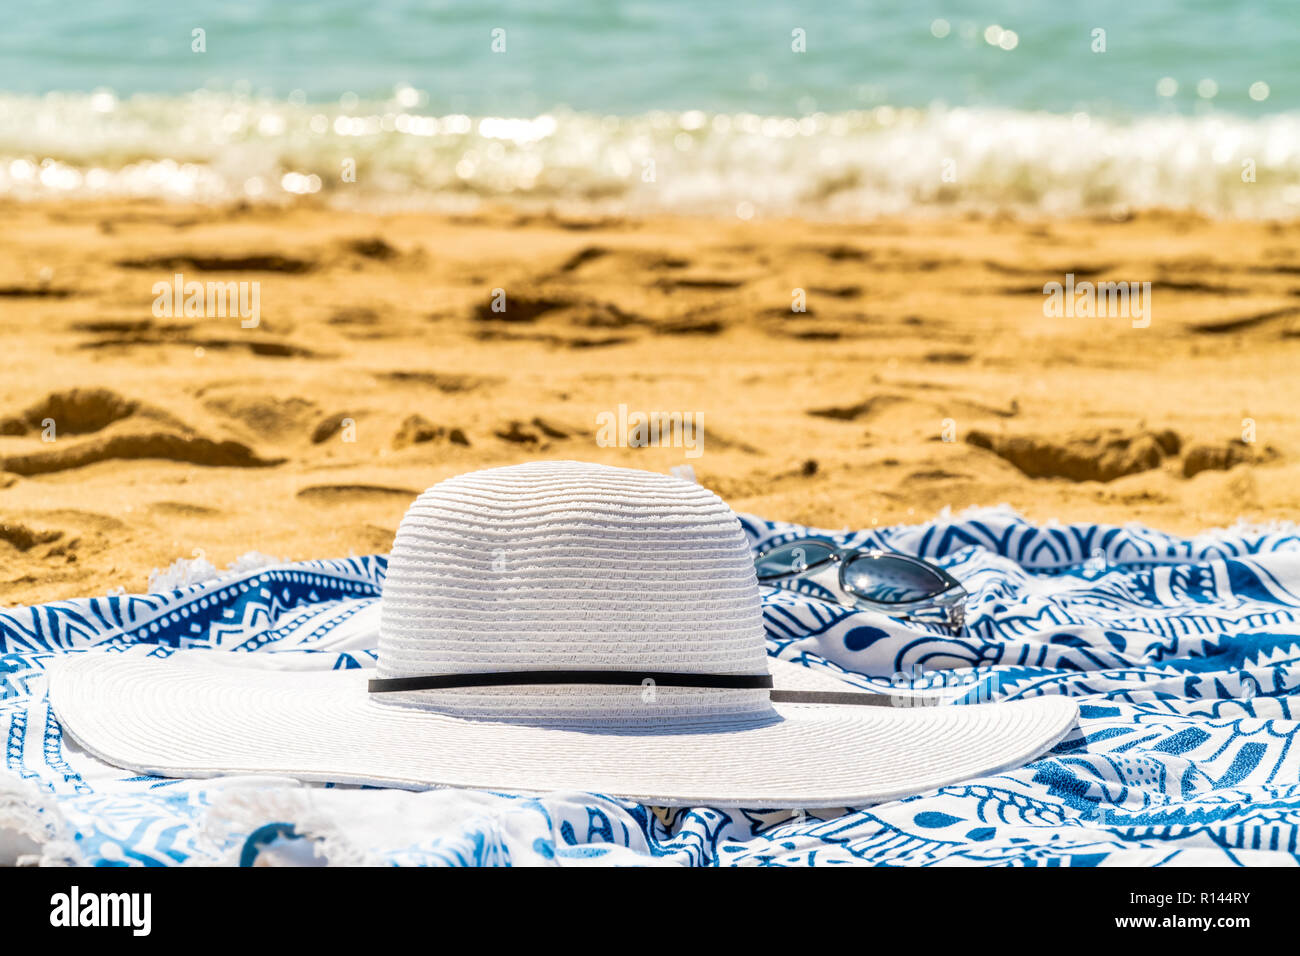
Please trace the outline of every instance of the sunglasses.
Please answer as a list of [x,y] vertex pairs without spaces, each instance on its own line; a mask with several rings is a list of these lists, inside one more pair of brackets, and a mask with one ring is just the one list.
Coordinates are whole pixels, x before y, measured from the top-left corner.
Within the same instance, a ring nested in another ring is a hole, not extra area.
[[[766,550],[755,559],[755,568],[759,583],[785,588],[795,581],[812,579],[834,592],[833,599],[842,604],[875,610],[896,618],[937,624],[959,633],[964,623],[964,603],[968,595],[961,583],[942,569],[913,556],[876,549],[845,549],[817,539],[800,539]],[[838,576],[826,573],[838,566]]]

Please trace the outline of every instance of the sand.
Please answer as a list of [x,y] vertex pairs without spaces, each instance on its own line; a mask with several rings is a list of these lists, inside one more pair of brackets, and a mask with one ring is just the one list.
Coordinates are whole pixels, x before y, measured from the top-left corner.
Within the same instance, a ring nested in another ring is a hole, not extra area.
[[[922,522],[944,509],[1008,503],[1034,520],[1138,521],[1181,534],[1238,521],[1300,520],[1300,257],[1296,226],[1144,213],[1126,221],[901,220],[851,224],[691,219],[570,219],[498,208],[469,216],[338,212],[318,206],[213,208],[126,201],[0,204],[0,604],[145,590],[150,570],[199,555],[220,567],[251,549],[290,560],[387,551],[403,511],[424,487],[466,470],[542,458],[574,458],[659,470],[684,462],[736,509],[831,528]],[[1091,280],[1152,282],[1151,324],[1140,329],[1125,317],[1045,317],[1043,283]],[[186,280],[259,283],[260,325],[243,329],[239,317],[154,316],[154,283]],[[601,447],[598,415],[627,410],[699,415],[703,453],[690,459],[683,448]],[[506,313],[492,312],[493,289],[505,290]],[[791,312],[797,289],[805,290],[807,312]]]

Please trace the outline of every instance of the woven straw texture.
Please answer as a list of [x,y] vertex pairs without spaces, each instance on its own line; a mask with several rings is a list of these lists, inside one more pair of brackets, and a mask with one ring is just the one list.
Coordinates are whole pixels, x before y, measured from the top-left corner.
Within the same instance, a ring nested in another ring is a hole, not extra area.
[[[767,673],[759,595],[750,552],[737,518],[717,496],[697,484],[664,475],[575,462],[540,462],[467,474],[438,484],[417,499],[398,528],[384,590],[378,667],[382,677],[551,669],[636,670],[752,675]],[[687,719],[721,721],[770,712],[767,692],[663,687],[541,686],[472,688],[383,695],[383,702],[429,707],[443,713],[481,719],[563,723],[635,724]]]

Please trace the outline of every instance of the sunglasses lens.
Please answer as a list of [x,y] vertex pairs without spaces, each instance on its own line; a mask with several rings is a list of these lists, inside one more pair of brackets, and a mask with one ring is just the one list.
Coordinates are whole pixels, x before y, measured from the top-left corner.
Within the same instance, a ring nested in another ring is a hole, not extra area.
[[833,548],[813,542],[797,542],[777,548],[760,556],[756,561],[755,568],[759,581],[778,578],[800,573],[823,562],[832,556]]
[[905,560],[889,555],[860,555],[849,562],[844,571],[846,585],[858,596],[878,603],[907,603],[934,597],[952,586],[935,570],[922,563]]

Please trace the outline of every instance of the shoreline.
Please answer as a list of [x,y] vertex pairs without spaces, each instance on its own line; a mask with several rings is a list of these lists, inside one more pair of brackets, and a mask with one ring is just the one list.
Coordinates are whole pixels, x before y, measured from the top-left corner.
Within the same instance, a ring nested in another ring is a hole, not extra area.
[[1129,216],[1133,210],[1167,208],[1264,221],[1300,216],[1300,175],[1294,162],[1300,112],[1285,109],[1261,111],[1218,100],[1132,113],[1080,107],[1061,112],[1018,107],[879,104],[807,113],[656,109],[634,114],[556,109],[518,114],[442,112],[403,86],[388,100],[308,103],[209,91],[174,97],[151,95],[119,97],[110,90],[32,98],[0,93],[0,197],[83,201],[147,197],[183,202],[262,202],[311,198],[369,213],[406,208],[427,213],[476,215],[495,203],[530,207],[536,215],[555,205],[582,215],[789,217],[868,221],[884,216],[929,217],[994,216],[1008,212],[1025,217]]

